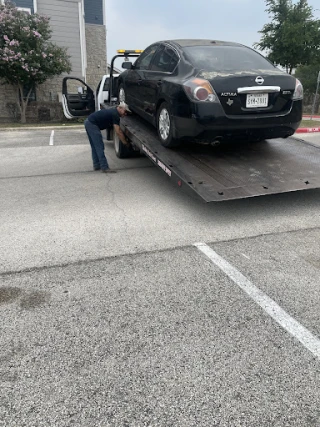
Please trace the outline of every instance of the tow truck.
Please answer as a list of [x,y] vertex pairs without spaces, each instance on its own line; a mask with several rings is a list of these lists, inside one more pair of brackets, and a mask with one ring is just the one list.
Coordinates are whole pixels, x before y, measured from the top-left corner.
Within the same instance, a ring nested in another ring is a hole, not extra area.
[[[121,128],[131,143],[131,149],[126,148],[112,131],[107,132],[107,140],[113,140],[115,151],[118,158],[136,157],[137,153],[147,156],[154,165],[158,167],[177,187],[191,192],[206,202],[213,202],[240,199],[266,195],[320,188],[320,149],[315,145],[295,137],[262,141],[254,143],[245,141],[239,142],[222,143],[218,145],[202,145],[194,143],[188,143],[175,149],[169,149],[162,146],[157,137],[155,129],[141,118],[136,115],[121,118]],[[62,101],[65,115],[68,118],[86,117],[97,109],[114,107],[118,103],[116,79],[114,75],[114,63],[116,59],[122,57],[126,60],[131,57],[138,57],[142,51],[136,50],[118,50],[116,55],[112,58],[109,81],[108,99],[98,105],[95,99],[100,97],[83,81],[74,77],[67,77],[63,79]],[[73,92],[76,83],[78,89],[77,93]]]

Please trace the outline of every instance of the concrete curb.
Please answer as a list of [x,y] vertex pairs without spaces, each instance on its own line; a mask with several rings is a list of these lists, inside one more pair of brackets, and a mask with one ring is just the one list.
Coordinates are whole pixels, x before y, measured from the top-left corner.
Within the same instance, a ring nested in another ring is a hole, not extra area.
[[84,130],[84,125],[75,125],[71,126],[55,126],[31,127],[27,126],[29,127],[10,128],[1,128],[0,126],[0,132],[11,131],[15,131],[34,130],[44,130],[67,129],[78,129],[83,128]]
[[320,127],[315,127],[317,128],[298,128],[295,133],[315,133],[320,132]]
[[[45,130],[66,129],[79,129],[84,128],[84,125],[75,125],[73,126],[53,126],[33,127],[13,128],[0,128],[0,132],[13,131],[35,130]],[[311,128],[307,127],[309,128],[298,128],[295,133],[315,133],[320,132],[320,127]]]

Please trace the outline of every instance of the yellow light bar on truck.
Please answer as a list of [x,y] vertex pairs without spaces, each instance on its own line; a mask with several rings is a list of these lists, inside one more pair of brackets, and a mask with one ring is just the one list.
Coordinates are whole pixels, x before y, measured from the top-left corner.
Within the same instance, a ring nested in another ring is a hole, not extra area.
[[128,54],[139,53],[139,54],[143,52],[143,50],[129,50],[121,49],[116,51],[118,52],[116,53],[123,53]]

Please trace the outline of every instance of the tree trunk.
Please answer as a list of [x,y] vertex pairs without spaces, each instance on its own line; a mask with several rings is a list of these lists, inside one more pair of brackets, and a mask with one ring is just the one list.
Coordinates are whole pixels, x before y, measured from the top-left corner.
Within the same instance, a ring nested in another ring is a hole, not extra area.
[[[26,105],[22,105],[21,112],[21,123],[24,124],[26,123]],[[24,102],[23,104],[25,104]]]
[[26,122],[26,111],[28,103],[29,98],[32,91],[32,89],[31,87],[27,95],[26,99],[24,99],[23,89],[23,85],[22,84],[18,84],[17,98],[18,104],[20,110],[21,118],[20,122],[23,124],[27,123]]

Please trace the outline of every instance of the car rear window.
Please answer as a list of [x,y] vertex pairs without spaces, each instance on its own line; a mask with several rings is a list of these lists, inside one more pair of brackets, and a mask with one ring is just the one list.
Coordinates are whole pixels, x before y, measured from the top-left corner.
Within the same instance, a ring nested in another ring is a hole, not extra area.
[[239,46],[195,46],[191,47],[186,47],[183,49],[195,67],[201,70],[212,72],[240,72],[256,70],[274,70],[275,68],[268,60],[256,52],[248,48]]

